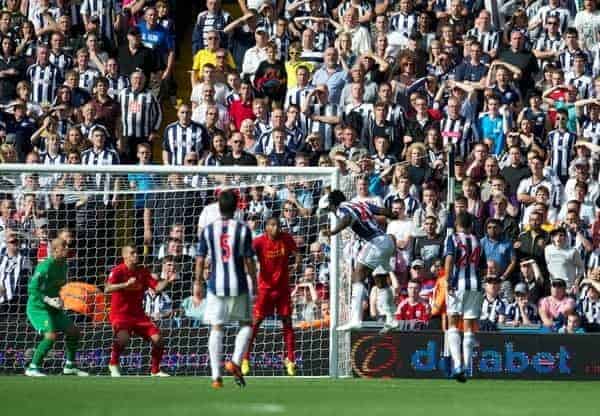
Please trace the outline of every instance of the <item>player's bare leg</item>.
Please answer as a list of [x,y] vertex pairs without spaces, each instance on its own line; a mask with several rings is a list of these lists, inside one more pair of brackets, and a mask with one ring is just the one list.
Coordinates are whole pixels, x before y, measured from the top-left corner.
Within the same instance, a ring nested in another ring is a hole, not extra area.
[[31,377],[43,377],[47,375],[40,370],[43,364],[43,361],[45,357],[52,348],[55,342],[57,337],[57,333],[52,331],[44,332],[44,338],[38,345],[35,351],[33,356],[32,361],[26,370],[24,375]]
[[241,369],[242,375],[246,376],[250,373],[251,369],[250,360],[250,356],[253,346],[256,335],[263,321],[262,317],[253,319],[252,328],[252,332],[248,344],[247,348],[241,363]]
[[461,335],[458,329],[458,323],[461,318],[461,315],[448,315],[448,327],[447,336],[448,344],[453,363],[453,370],[452,374],[457,381],[462,383],[466,382],[466,379],[463,366],[463,360]]
[[252,335],[252,328],[250,322],[239,322],[240,329],[238,331],[235,341],[234,350],[231,361],[229,361],[225,364],[225,368],[234,378],[237,385],[244,388],[246,384],[240,366],[242,358],[247,349],[249,340]]
[[287,356],[285,360],[285,364],[286,372],[288,376],[296,376],[295,349],[295,335],[293,330],[291,316],[281,318],[282,323],[282,327],[284,340],[287,352]]
[[156,377],[169,377],[169,374],[160,370],[160,363],[162,359],[164,348],[163,341],[160,333],[156,333],[150,337],[152,345],[151,354],[151,376]]
[[209,335],[208,346],[210,361],[212,380],[212,387],[216,389],[222,388],[223,384],[221,372],[221,365],[223,350],[223,343],[224,333],[222,325],[212,325],[211,330]]
[[109,369],[111,377],[121,377],[120,368],[120,357],[122,352],[127,346],[129,342],[129,334],[126,330],[121,330],[116,333],[115,338],[112,345],[111,351],[111,355],[109,363]]
[[68,375],[74,375],[82,377],[85,377],[89,375],[88,373],[82,370],[78,369],[75,365],[75,359],[77,350],[79,345],[79,341],[81,337],[81,333],[79,329],[75,326],[71,326],[65,330],[66,358],[65,365],[63,369],[63,374]]

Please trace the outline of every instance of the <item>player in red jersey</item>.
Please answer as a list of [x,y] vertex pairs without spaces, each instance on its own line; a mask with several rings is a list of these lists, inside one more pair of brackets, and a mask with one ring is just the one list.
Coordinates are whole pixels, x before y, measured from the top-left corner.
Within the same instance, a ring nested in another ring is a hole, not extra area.
[[163,352],[163,345],[160,331],[145,313],[142,305],[145,292],[148,288],[152,288],[155,292],[160,292],[176,279],[176,273],[171,273],[165,280],[157,281],[145,267],[138,266],[138,254],[136,248],[131,245],[127,245],[122,248],[123,263],[113,268],[105,285],[105,293],[111,293],[111,305],[109,318],[115,335],[115,339],[112,346],[109,368],[111,376],[120,377],[119,360],[122,351],[127,345],[131,334],[136,334],[152,342],[151,361],[151,376],[166,377],[167,373],[161,371],[159,367]]
[[257,296],[254,308],[253,317],[252,334],[241,368],[244,375],[250,373],[250,365],[249,358],[255,336],[264,318],[272,315],[276,311],[282,322],[283,335],[287,351],[287,356],[285,363],[287,373],[291,376],[296,374],[295,359],[295,341],[291,318],[292,307],[289,284],[289,257],[295,254],[295,260],[292,266],[293,271],[298,270],[301,258],[294,240],[289,233],[281,231],[279,221],[273,217],[266,220],[265,233],[253,240],[253,244],[259,263],[260,268],[258,278]]

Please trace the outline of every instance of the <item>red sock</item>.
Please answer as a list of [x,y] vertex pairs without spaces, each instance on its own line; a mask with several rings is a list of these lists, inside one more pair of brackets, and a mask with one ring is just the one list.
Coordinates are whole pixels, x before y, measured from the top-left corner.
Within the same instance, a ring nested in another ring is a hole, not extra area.
[[295,362],[295,335],[291,323],[283,323],[283,335],[287,352],[287,357],[289,361]]
[[154,345],[152,346],[151,355],[151,373],[154,374],[159,372],[160,370],[160,365],[164,349],[165,348],[161,345]]
[[114,341],[112,345],[111,352],[110,360],[109,364],[112,365],[117,365],[117,367],[120,363],[120,356],[123,350],[124,349],[122,345],[116,341]]
[[252,333],[249,340],[248,345],[244,354],[243,358],[249,360],[250,358],[250,354],[252,350],[255,337],[258,330],[262,321],[257,321],[252,324]]

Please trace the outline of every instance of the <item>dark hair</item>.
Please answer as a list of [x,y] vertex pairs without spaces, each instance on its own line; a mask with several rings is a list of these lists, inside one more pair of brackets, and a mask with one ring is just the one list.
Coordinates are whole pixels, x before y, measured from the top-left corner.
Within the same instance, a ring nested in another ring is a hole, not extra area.
[[466,230],[470,229],[472,226],[472,219],[469,213],[461,213],[460,214],[456,216],[456,225]]
[[328,198],[329,206],[331,207],[335,207],[337,208],[341,203],[346,201],[346,198],[344,194],[339,190],[334,190],[329,193]]
[[219,195],[218,199],[218,203],[219,209],[223,217],[229,218],[233,218],[237,205],[237,201],[238,199],[236,194],[231,190],[223,190]]

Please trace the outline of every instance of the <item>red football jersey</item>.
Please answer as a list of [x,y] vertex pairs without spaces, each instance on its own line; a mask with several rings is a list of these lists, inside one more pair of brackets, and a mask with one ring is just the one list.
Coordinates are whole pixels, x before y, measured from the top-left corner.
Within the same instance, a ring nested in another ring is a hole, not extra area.
[[155,288],[159,282],[153,278],[148,269],[141,267],[131,270],[123,263],[113,268],[108,278],[108,283],[114,284],[127,282],[132,277],[136,278],[136,283],[130,287],[113,292],[111,295],[110,322],[134,321],[140,319],[144,319],[146,316],[143,307],[143,300],[145,292],[148,288]]
[[429,319],[429,309],[427,304],[423,302],[419,302],[415,304],[411,305],[407,298],[398,305],[396,312],[396,320],[415,320],[423,322],[427,322]]
[[289,289],[289,273],[288,269],[289,261],[289,256],[297,251],[297,247],[295,242],[290,234],[286,232],[281,232],[276,240],[272,240],[265,233],[253,240],[253,247],[258,257],[260,268],[258,276],[258,285],[259,289],[276,289],[278,290]]

